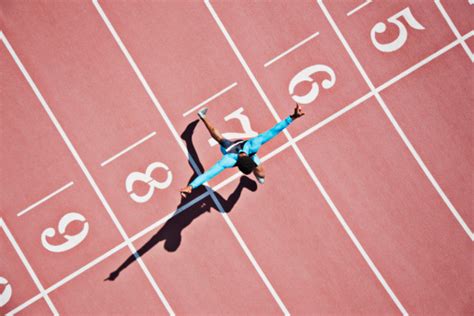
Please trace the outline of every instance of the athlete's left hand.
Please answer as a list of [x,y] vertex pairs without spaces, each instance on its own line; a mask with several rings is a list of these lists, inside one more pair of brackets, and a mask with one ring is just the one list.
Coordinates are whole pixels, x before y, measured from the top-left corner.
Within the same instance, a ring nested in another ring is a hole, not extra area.
[[306,114],[302,111],[302,110],[301,106],[298,104],[296,104],[294,111],[294,113],[290,116],[294,119],[296,119],[304,115]]
[[192,191],[192,187],[188,185],[189,186],[183,187],[185,188],[180,189],[180,193],[183,198],[186,198],[187,194],[190,194]]

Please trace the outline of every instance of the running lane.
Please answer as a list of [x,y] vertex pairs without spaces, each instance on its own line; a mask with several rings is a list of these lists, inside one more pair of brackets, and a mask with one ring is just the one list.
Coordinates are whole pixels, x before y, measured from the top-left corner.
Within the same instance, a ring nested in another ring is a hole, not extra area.
[[[86,179],[11,56],[2,42],[0,46],[0,70],[10,79],[2,84],[1,129],[2,153],[1,157],[2,169],[0,180],[2,191],[0,198],[1,217],[8,223],[9,227],[42,283],[46,287],[59,280],[122,241],[118,232]],[[33,208],[36,203],[61,188],[65,189]],[[65,227],[65,231],[59,232],[60,221]],[[62,235],[69,235],[69,240]]]
[[53,314],[47,304],[44,300],[40,300],[30,305],[26,308],[15,314],[20,316],[27,315],[48,315]]
[[471,18],[474,13],[474,4],[469,3],[473,1],[444,1],[440,1],[443,7],[457,29],[461,35],[461,36],[470,32],[474,29],[474,20]]
[[276,2],[254,1],[243,6],[237,2],[232,3],[215,1],[211,3],[217,14],[272,105],[282,120],[287,114],[288,110],[296,101],[302,105],[306,113],[305,119],[289,128],[294,134],[302,132],[369,92],[368,88],[325,18],[313,1]]
[[[233,209],[228,209],[230,216],[241,232],[242,236],[254,252],[255,256],[292,314],[310,314],[333,315],[355,314],[368,315],[396,315],[400,313],[396,306],[375,276],[310,178],[305,172],[293,150],[288,149],[265,163],[267,175],[266,183],[253,194],[245,194]],[[232,191],[232,184],[218,192],[227,197]]]
[[[184,155],[179,155],[180,149],[169,130],[116,45],[91,2],[57,3],[32,3],[12,2],[6,6],[5,33],[25,64],[54,113],[108,201],[113,211],[130,236],[174,210],[179,200],[177,192],[191,176]],[[147,137],[145,141],[110,162],[113,157]],[[148,185],[152,178],[160,183]],[[48,14],[37,14],[44,11]]]
[[[375,86],[378,86],[456,39],[433,1],[414,1],[403,0],[387,2],[374,1],[349,16],[347,15],[364,1],[346,1],[342,2],[328,1],[324,3],[335,22]],[[319,6],[315,1],[315,10],[321,11]]]
[[[254,270],[249,269],[249,264],[242,251],[214,205],[212,199],[208,197],[170,220],[161,227],[139,239],[134,243],[138,250],[144,252],[143,259],[150,268],[151,273],[159,280],[161,285],[169,294],[169,301],[177,314],[192,314],[197,313],[205,315],[243,314],[272,315],[282,313]],[[256,184],[247,182],[229,184],[230,194],[217,195],[222,204],[227,208],[240,204],[239,198],[250,198],[251,191],[256,189]],[[134,262],[122,271],[118,280],[124,275],[129,275],[129,267],[137,264]],[[124,257],[115,264],[117,268],[128,259]]]
[[[181,205],[178,189],[184,185],[193,174],[184,155],[170,131],[118,47],[94,6],[91,2],[71,3],[54,3],[31,5],[14,2],[7,6],[6,32],[13,45],[25,60],[25,67],[31,71],[32,76],[83,159],[127,233],[131,235],[162,218]],[[209,286],[201,289],[199,305],[202,310],[208,306],[218,311],[228,311],[228,301],[221,300],[215,303],[214,298],[225,293],[234,305],[249,306],[249,311],[263,311],[274,314],[279,312],[278,306],[222,219],[216,212],[211,214],[216,217],[213,229],[226,232],[215,236],[227,246],[218,248],[219,256],[209,240],[209,233],[200,231],[200,226],[191,225],[185,231],[196,236],[190,246],[206,260],[186,265],[190,272],[182,277],[183,286],[177,289],[171,281],[161,286],[160,280],[156,280],[167,299],[179,304],[183,301],[173,298],[185,296],[189,284],[201,285],[209,282],[209,275],[201,272],[211,263],[224,272],[213,275]],[[167,188],[158,189],[147,184],[149,180],[135,181],[132,192],[127,192],[126,183],[132,172],[146,173],[160,183],[172,177],[171,184]],[[156,135],[103,167],[101,163],[153,131]],[[160,273],[175,277],[176,264],[159,264]],[[127,269],[111,284],[122,287],[124,275],[134,273],[135,269]],[[189,313],[197,311],[195,305],[171,306]],[[132,198],[132,193],[142,196],[151,191],[150,198],[138,202]],[[146,7],[141,10],[144,17],[152,18],[153,14]],[[92,292],[109,293],[100,286],[93,286]],[[163,163],[169,168],[169,172],[163,167],[151,168],[152,163]],[[181,134],[189,122],[187,118],[178,129]],[[139,10],[139,6],[128,6],[125,11]],[[101,208],[96,214],[108,216]],[[37,11],[47,11],[48,19]],[[227,272],[230,260],[234,269]],[[107,277],[111,270],[101,277],[100,282]],[[162,307],[155,296],[155,306]],[[164,64],[164,60],[155,60],[158,65]],[[229,283],[236,285],[230,290]],[[163,250],[157,246],[156,251]],[[163,252],[169,256],[174,254]]]
[[474,219],[472,215],[473,178],[472,167],[474,161],[473,150],[473,133],[472,129],[474,114],[472,107],[474,103],[474,96],[472,92],[472,64],[462,47],[458,46],[407,77],[401,80],[385,90],[381,94],[397,120],[437,181],[470,229],[474,229]]
[[108,314],[118,314],[169,315],[163,306],[158,300],[156,294],[140,268],[138,264],[131,268],[128,274],[112,282],[104,280],[115,267],[121,258],[130,254],[129,249],[123,249],[114,254],[103,261],[99,264],[86,271],[70,281],[61,286],[50,294],[51,299],[55,302],[57,308],[64,314],[71,314],[94,315],[107,313]]
[[[5,233],[2,226],[0,229],[0,251],[2,255],[2,259],[0,262],[0,313],[5,314],[25,301],[39,293],[39,292],[33,280],[20,258],[18,254]],[[42,313],[47,314],[52,312],[44,300],[40,300],[35,308],[30,309],[31,313]]]
[[437,315],[458,314],[472,314],[472,242],[432,186],[374,99],[371,99],[344,116],[298,143],[308,161],[360,241],[409,313]]
[[[112,23],[175,127],[179,134],[185,131],[189,124],[197,118],[195,107],[227,88],[226,92],[211,100],[206,104],[210,109],[208,115],[209,119],[227,138],[234,139],[248,138],[269,129],[275,122],[269,112],[265,111],[263,102],[254,88],[250,80],[236,58],[203,2],[198,1],[166,2],[150,2],[134,3],[133,8],[125,2],[109,1],[99,1],[102,7]],[[204,167],[209,169],[221,156],[218,146],[210,146],[208,131],[200,124],[193,130],[192,141]],[[284,138],[276,138],[261,149],[259,155],[263,156],[283,143]],[[234,173],[236,169],[227,170],[210,182],[214,185]],[[293,104],[288,102],[285,106],[285,116],[291,113]],[[191,171],[185,166],[187,172]]]

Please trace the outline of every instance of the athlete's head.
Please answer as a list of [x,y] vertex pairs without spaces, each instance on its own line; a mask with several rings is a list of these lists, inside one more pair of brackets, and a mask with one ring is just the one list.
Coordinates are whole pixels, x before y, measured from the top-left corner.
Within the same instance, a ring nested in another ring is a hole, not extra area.
[[244,153],[240,153],[238,157],[238,159],[236,165],[241,172],[247,175],[251,173],[257,166],[255,162],[247,155]]

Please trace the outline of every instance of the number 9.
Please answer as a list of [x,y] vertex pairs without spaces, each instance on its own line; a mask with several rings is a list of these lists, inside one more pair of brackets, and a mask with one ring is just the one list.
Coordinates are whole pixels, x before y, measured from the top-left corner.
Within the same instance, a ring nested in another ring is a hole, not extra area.
[[[67,240],[63,243],[58,245],[52,245],[48,242],[47,237],[54,237],[56,233],[55,229],[50,227],[43,231],[41,235],[41,241],[44,247],[49,251],[58,253],[66,251],[71,249],[75,247],[83,241],[87,235],[89,230],[89,225],[86,221],[85,217],[78,213],[72,212],[63,216],[60,220],[58,226],[58,230],[61,235]],[[65,235],[66,230],[69,224],[75,221],[83,222],[83,226],[82,231],[75,235]]]

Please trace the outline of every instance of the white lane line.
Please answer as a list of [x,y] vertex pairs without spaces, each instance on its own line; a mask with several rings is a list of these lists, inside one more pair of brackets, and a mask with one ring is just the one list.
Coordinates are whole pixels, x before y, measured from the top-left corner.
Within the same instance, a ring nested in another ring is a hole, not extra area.
[[[80,157],[67,135],[39,90],[15,52],[4,34],[0,32],[0,36],[12,57],[43,107],[52,122],[61,136],[66,145],[78,164],[109,215],[123,238],[127,242],[130,249],[134,254],[137,251],[129,240],[127,235],[110,206],[97,185],[95,181]],[[174,314],[148,269],[145,265],[141,258],[139,258],[138,263],[147,277],[153,288],[165,305],[170,314],[174,315]]]
[[73,181],[70,182],[52,193],[40,200],[31,205],[23,210],[17,214],[18,217],[23,215],[30,211],[31,210],[36,207],[60,193],[73,185]]
[[341,32],[325,6],[321,0],[317,0],[318,3],[329,22],[357,68],[376,98],[379,104],[392,124],[418,164],[432,184],[435,189],[448,207],[451,212],[472,241],[474,241],[474,234],[467,225],[459,213],[439,185],[413,146],[388,108],[384,101],[371,81],[357,58]]
[[[292,146],[303,139],[320,129],[344,114],[358,106],[373,96],[373,92],[370,92],[355,101],[336,112],[331,115],[318,123],[314,125],[307,130],[280,146],[263,157],[261,159],[262,162],[269,160],[281,152]],[[242,176],[242,173],[238,172],[228,178],[219,183],[212,188],[216,191],[219,190],[231,182]]]
[[[254,266],[257,272],[270,292],[282,311],[286,315],[290,315],[290,313],[272,285],[255,259],[253,255],[239,233],[237,231],[235,227],[231,222],[226,213],[222,211],[222,213],[226,221],[246,254]],[[227,32],[214,9],[208,0],[204,0],[205,4],[222,32],[231,45],[231,46],[235,53],[236,46],[231,44],[233,44],[232,40]],[[241,62],[242,56],[238,52],[237,56]]]
[[16,314],[27,307],[41,299],[43,297],[41,293],[40,293],[26,301],[12,310],[6,313],[5,312],[5,316],[12,316]]
[[[461,40],[456,40],[449,44],[412,66],[376,88],[376,91],[379,92],[384,90],[400,80],[447,52],[461,43]],[[294,138],[294,141],[297,142],[313,133],[322,127],[359,105],[373,96],[374,96],[374,92],[368,92],[367,94],[361,97],[350,104],[321,121],[311,127]],[[472,31],[462,37],[462,40],[466,40],[474,35],[474,31]],[[288,144],[287,142],[283,147]]]
[[34,282],[36,286],[40,292],[40,296],[44,298],[47,304],[55,316],[59,314],[56,308],[49,297],[45,292],[44,288],[23,252],[21,249],[2,218],[0,218],[0,226],[3,230],[12,245],[17,253],[23,264],[27,270]]
[[372,0],[366,0],[365,2],[360,5],[356,7],[352,10],[347,13],[347,14],[345,15],[350,16],[363,8],[369,4],[372,3]]
[[155,131],[151,133],[133,144],[129,146],[120,152],[108,159],[101,163],[102,168],[103,167],[119,157],[136,147],[146,141],[152,137],[156,135],[156,131]]
[[[77,270],[51,286],[44,291],[47,294],[51,293],[93,267],[114,254],[127,246],[127,242],[125,241],[96,258]],[[169,220],[210,195],[209,191],[208,191],[195,198],[147,227],[141,231],[130,237],[130,241],[134,242],[154,230],[160,227]],[[14,315],[37,301],[43,297],[42,294],[38,294],[23,303],[6,314],[9,315]],[[237,172],[212,188],[215,192],[219,190],[241,177],[243,173]],[[260,159],[263,162],[269,160],[287,148],[291,147],[291,142],[287,142]]]
[[[356,107],[374,95],[370,92],[331,115],[292,139],[296,143],[310,135],[329,123]],[[446,46],[390,80],[389,80],[376,89],[380,91],[386,88],[402,78],[438,57],[459,44],[458,39]],[[159,227],[171,218],[185,210],[199,201],[210,195],[207,191],[181,207],[149,226],[130,238],[131,241],[135,241]],[[97,258],[77,271],[50,287],[44,292],[49,293],[63,285],[82,273],[126,246],[126,242],[124,242],[98,258]],[[292,146],[292,142],[288,141],[265,156],[261,158],[262,163],[269,160],[284,150]],[[217,191],[234,181],[243,175],[239,172],[236,173],[214,186],[213,190]],[[41,294],[30,299],[7,314],[18,312],[42,298]],[[474,35],[474,31],[463,36],[464,40]]]
[[458,40],[472,62],[474,62],[474,55],[467,44],[466,43],[461,36],[458,30],[454,24],[452,20],[448,14],[440,1],[441,0],[435,0],[435,3],[449,26],[451,30]]
[[[321,128],[359,105],[374,95],[370,92],[355,101],[341,109],[292,139],[296,143],[312,134]],[[169,219],[185,210],[199,201],[210,195],[209,190],[181,207],[129,238],[131,241],[135,241],[155,229],[159,227]],[[407,75],[402,74],[410,73],[438,57],[459,44],[458,39],[451,43],[400,74],[378,87],[377,90],[380,91],[386,88]],[[126,242],[123,242],[100,257],[95,259],[84,267],[45,290],[48,294],[108,257],[126,246]],[[261,158],[262,163],[269,160],[284,150],[292,146],[292,142],[288,141],[265,156]],[[241,173],[237,172],[213,187],[213,191],[217,191],[241,177]],[[8,313],[16,313],[43,297],[39,294]],[[465,40],[474,35],[474,31],[462,36]]]
[[[178,144],[188,159],[192,167],[199,176],[201,173],[194,159],[190,156],[184,143],[161,105],[138,67],[117,33],[115,29],[108,19],[96,0],[92,0],[112,35],[122,51],[141,83],[154,105],[163,118]],[[223,207],[215,195],[205,182],[206,189],[210,194],[212,199],[224,218],[245,254],[246,254],[264,283],[279,305],[281,301],[274,290],[267,278],[237,231],[226,214]]]
[[469,38],[474,35],[474,31],[471,31],[460,39],[458,39],[449,44],[417,63],[383,84],[376,88],[376,92],[380,92],[412,73],[421,67],[427,64],[438,57],[442,55],[456,46],[462,43]]
[[[152,231],[158,228],[173,217],[179,214],[210,195],[210,191],[206,191],[206,192],[195,198],[147,227],[141,231],[130,237],[130,241],[134,242]],[[93,260],[84,266],[45,290],[48,294],[104,260],[118,251],[127,246],[127,242],[123,242],[104,254]],[[360,104],[368,98],[372,96],[372,93],[369,93],[335,113],[306,131],[294,138],[294,142],[298,141],[308,136],[317,130]],[[293,142],[289,141],[285,143],[261,158],[262,163],[271,159],[286,149],[292,146]],[[242,176],[242,173],[237,172],[213,187],[212,190],[217,191],[228,185]],[[37,295],[14,309],[9,313],[17,313],[35,302],[43,296]]]
[[339,110],[331,115],[300,134],[294,138],[294,141],[297,142],[318,130],[319,129],[331,122],[337,118],[361,104],[373,96],[373,92],[370,92],[365,95],[361,97],[347,106]]
[[236,86],[237,86],[237,82],[234,82],[234,83],[228,86],[199,104],[189,110],[183,114],[183,117],[185,117],[193,112],[197,110],[208,103],[217,98],[228,91]]
[[[129,244],[125,241],[118,245],[86,264],[85,265],[69,275],[65,277],[45,290],[45,293],[48,294],[56,290],[62,286],[98,264],[127,246]],[[173,217],[210,195],[207,191],[179,208],[175,210],[131,237],[130,236],[130,241],[134,242],[135,241],[161,226]],[[8,315],[14,315],[42,298],[42,294],[38,294],[23,303],[6,314]]]
[[294,46],[275,57],[266,63],[265,62],[264,67],[268,67],[270,65],[298,48],[308,42],[312,39],[319,35],[319,32],[316,32],[295,45]]
[[[407,314],[405,310],[375,265],[350,228],[318,179],[297,145],[286,128],[283,132],[291,144],[297,155],[313,181],[319,190],[344,229],[371,269],[392,299],[395,303],[399,307],[403,314]],[[210,4],[208,0],[205,0],[206,4],[211,12],[219,27],[248,75],[265,103],[267,107],[274,117],[276,121],[281,121],[275,109],[266,95],[235,44],[229,34],[225,27]]]
[[[292,139],[296,143],[312,134],[318,130],[361,104],[375,95],[372,91],[368,93],[317,123]],[[460,41],[456,40],[451,43],[401,73],[375,89],[379,92],[387,88],[413,72],[437,58],[458,45],[459,45]],[[270,159],[282,151],[292,146],[292,142],[289,141],[261,158],[261,161],[264,162]],[[212,188],[218,190],[242,175],[239,171],[237,173],[226,179]],[[472,31],[463,36],[464,41],[474,35],[474,31]]]

